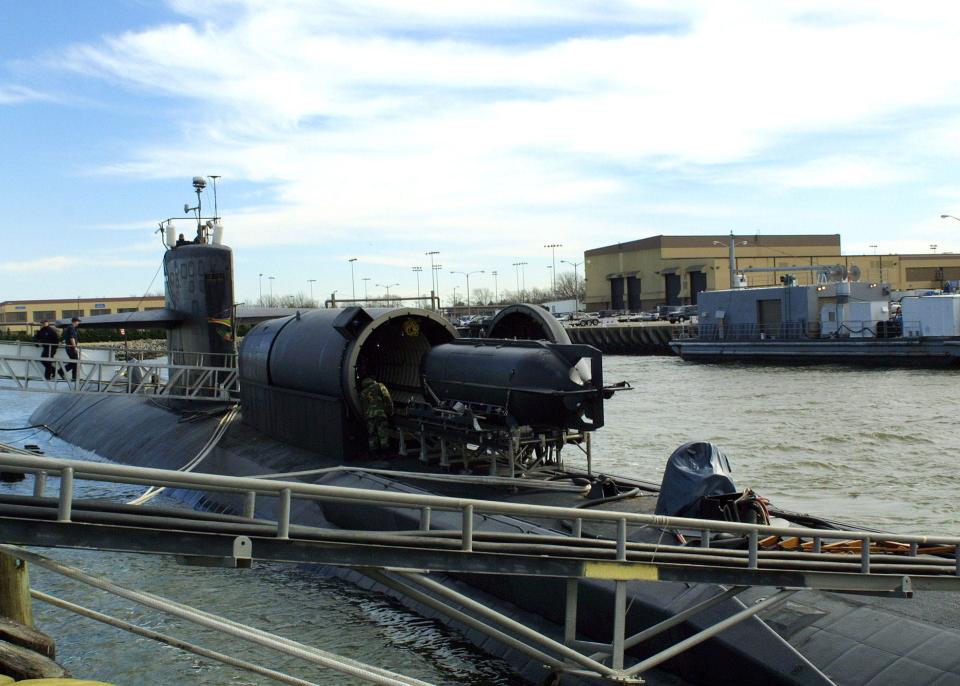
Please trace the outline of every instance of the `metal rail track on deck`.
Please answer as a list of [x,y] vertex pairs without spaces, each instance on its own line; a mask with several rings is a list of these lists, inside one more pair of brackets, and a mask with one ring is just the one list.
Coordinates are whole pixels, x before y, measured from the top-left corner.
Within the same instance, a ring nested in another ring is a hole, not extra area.
[[[801,588],[910,597],[915,590],[960,591],[960,537],[911,535],[760,525],[436,496],[254,478],[191,473],[71,460],[0,451],[0,471],[30,473],[34,478],[34,495],[0,498],[0,542],[161,554],[246,566],[254,559],[351,567],[400,592],[487,633],[542,662],[555,671],[636,683],[643,672],[780,602]],[[541,576],[567,579],[564,641],[537,633],[424,576],[424,572]],[[244,505],[242,515],[225,516],[179,508],[156,509],[112,503],[76,501],[73,494],[77,479],[235,494]],[[730,585],[715,596],[633,636],[626,636],[627,582],[679,581]],[[418,530],[390,532],[354,531],[303,526],[291,521],[293,500],[362,504],[369,507],[411,508],[419,512]],[[749,586],[768,586],[779,590],[667,649],[629,666],[627,650],[737,595]],[[614,584],[612,640],[608,644],[579,640],[576,633],[578,583],[590,579]],[[667,532],[698,530],[708,542],[711,533],[727,533],[746,538],[745,550],[630,541],[631,529],[650,526]],[[482,515],[569,522],[574,535],[474,531],[475,519]],[[615,538],[581,538],[583,521],[614,523]],[[270,497],[276,516],[269,520],[255,518],[257,499]],[[436,529],[431,522],[436,513],[453,513],[457,528]],[[47,497],[48,476],[59,476],[56,497]],[[788,549],[763,546],[774,540],[789,541]]]
[[[0,357],[0,379],[12,380],[12,384],[0,385],[0,389],[45,392],[91,394],[128,394],[173,399],[227,402],[239,399],[238,371],[235,367],[205,366],[136,360],[81,360],[77,362],[77,376],[74,381],[71,366],[72,360],[5,355]],[[52,365],[53,377],[48,379],[44,363]]]

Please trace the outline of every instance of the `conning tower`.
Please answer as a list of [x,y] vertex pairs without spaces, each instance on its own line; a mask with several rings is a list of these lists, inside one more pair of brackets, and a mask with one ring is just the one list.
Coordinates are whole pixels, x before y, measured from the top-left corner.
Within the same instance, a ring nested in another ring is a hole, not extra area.
[[171,363],[198,364],[204,366],[224,366],[228,355],[235,351],[233,317],[233,258],[231,249],[225,245],[188,243],[165,251],[163,263],[165,286],[166,308],[184,314],[184,320],[168,331],[168,348],[171,353]]

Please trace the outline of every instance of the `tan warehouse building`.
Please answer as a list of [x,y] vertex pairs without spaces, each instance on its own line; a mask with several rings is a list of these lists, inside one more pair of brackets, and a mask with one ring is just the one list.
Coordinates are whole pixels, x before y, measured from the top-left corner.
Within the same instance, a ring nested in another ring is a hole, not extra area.
[[[661,235],[589,250],[584,253],[587,309],[644,310],[663,304],[676,305],[696,303],[697,292],[730,288],[729,235],[671,236]],[[941,288],[946,281],[960,279],[960,254],[842,255],[839,234],[814,234],[810,235],[735,235],[735,270],[764,268],[772,271],[745,273],[748,287],[779,285],[784,275],[793,275],[799,284],[816,283],[817,271],[790,268],[841,265],[849,274],[858,271],[860,281],[889,283],[893,290]]]
[[0,332],[7,333],[30,332],[44,319],[52,321],[76,317],[162,309],[166,303],[163,296],[134,297],[112,298],[76,298],[69,300],[29,300],[0,302]]

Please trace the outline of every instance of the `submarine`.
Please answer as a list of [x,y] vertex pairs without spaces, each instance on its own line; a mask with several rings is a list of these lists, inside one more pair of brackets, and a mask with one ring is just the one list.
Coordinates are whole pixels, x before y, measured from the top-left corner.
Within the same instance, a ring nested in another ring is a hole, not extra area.
[[[172,220],[162,225],[166,248],[163,258],[166,305],[163,310],[85,318],[80,327],[166,327],[170,361],[239,368],[239,411],[221,424],[235,400],[197,402],[118,394],[53,396],[34,411],[30,423],[46,425],[63,439],[120,464],[178,470],[203,450],[206,455],[195,471],[236,476],[275,475],[325,485],[563,507],[614,509],[619,512],[722,518],[733,502],[742,521],[776,520],[827,529],[852,529],[836,522],[779,510],[737,491],[724,453],[708,443],[682,445],[670,458],[662,484],[596,470],[602,458],[591,454],[590,435],[604,426],[603,402],[628,386],[604,383],[601,353],[589,346],[571,344],[561,325],[541,307],[519,304],[504,308],[493,319],[486,338],[463,338],[441,314],[430,309],[349,307],[300,311],[274,318],[262,312],[237,349],[232,258],[219,217],[201,218],[198,203],[195,241],[177,245]],[[669,659],[643,677],[650,684],[843,684],[869,686],[960,684],[960,612],[943,593],[925,593],[909,600],[802,590],[784,604],[762,612]],[[431,579],[546,636],[563,639],[565,581],[556,578],[486,574],[431,574]],[[461,614],[437,614],[424,602],[352,570],[328,567],[328,572],[377,590],[463,634],[484,651],[508,661],[524,684],[602,683],[582,675],[556,672],[504,641],[477,631]],[[727,584],[632,580],[627,586],[626,632],[633,635],[719,595]],[[298,524],[353,531],[400,532],[418,529],[417,515],[406,509],[349,502],[315,502],[297,507]],[[751,588],[681,622],[659,637],[628,649],[629,660],[639,661],[741,611],[766,595],[763,588]],[[368,454],[360,381],[370,376],[386,386],[393,400],[396,447],[389,457]],[[500,515],[479,517],[473,527],[495,540],[524,532],[610,539],[609,527],[585,522],[578,532],[568,522]],[[598,644],[608,640],[615,590],[601,580],[581,581],[576,634]],[[235,494],[172,489],[169,494],[200,510],[239,514],[245,505]],[[735,546],[743,541],[698,541],[696,533],[649,528],[631,531],[629,542]],[[459,529],[458,517],[437,512],[433,524],[436,529]],[[587,468],[568,465],[570,452],[586,457]],[[737,496],[716,507],[716,494]],[[222,426],[217,443],[207,451],[212,434]]]

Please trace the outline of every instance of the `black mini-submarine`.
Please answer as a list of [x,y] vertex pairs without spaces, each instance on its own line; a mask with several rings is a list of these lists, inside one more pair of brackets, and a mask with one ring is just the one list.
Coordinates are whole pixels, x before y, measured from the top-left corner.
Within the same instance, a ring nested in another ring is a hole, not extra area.
[[[640,479],[598,473],[595,469],[565,467],[562,452],[604,425],[603,403],[618,387],[603,385],[601,353],[588,346],[571,345],[562,327],[541,307],[514,304],[498,312],[485,339],[466,339],[440,314],[429,309],[352,307],[304,311],[262,321],[248,332],[238,350],[242,421],[233,423],[198,471],[240,476],[299,472],[329,467],[371,467],[388,472],[341,469],[302,478],[321,484],[574,507],[602,505],[626,512],[653,513],[659,486]],[[803,590],[786,604],[734,626],[644,675],[649,683],[714,685],[829,684],[880,686],[960,684],[960,612],[939,593],[904,601]],[[166,301],[165,310],[86,318],[85,327],[167,327],[170,358],[204,358],[207,365],[232,364],[234,313],[232,252],[222,241],[222,226],[216,219],[198,225],[197,242],[177,245],[168,229],[164,266]],[[178,469],[204,446],[216,420],[180,422],[191,404],[126,395],[62,395],[52,396],[31,416],[31,424],[48,424],[61,438],[121,464]],[[563,638],[564,580],[516,576],[435,574],[430,577],[550,637]],[[626,628],[629,636],[718,594],[715,583],[630,582]],[[314,502],[297,507],[299,524],[370,531],[416,530],[416,515],[406,510],[353,504]],[[489,653],[505,659],[525,683],[598,683],[564,674],[558,682],[542,664],[455,619],[438,615],[413,599],[398,596],[352,571],[330,572],[376,588],[414,609],[448,624]],[[389,460],[369,456],[358,383],[366,375],[386,384],[397,408],[395,424],[403,438]],[[765,594],[759,587],[726,601],[630,651],[630,658],[640,659],[738,611]],[[584,485],[582,491],[517,489],[473,479],[427,482],[388,474],[422,472],[481,476],[521,470]],[[596,642],[609,641],[613,589],[598,580],[580,585],[578,634]],[[478,530],[572,535],[567,522],[486,516],[475,525]],[[241,513],[244,504],[228,494],[171,491],[196,508]],[[638,540],[659,540],[661,530],[637,531]],[[585,525],[581,535],[609,535]]]

